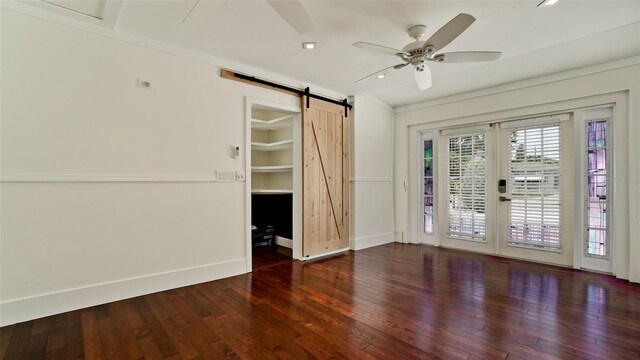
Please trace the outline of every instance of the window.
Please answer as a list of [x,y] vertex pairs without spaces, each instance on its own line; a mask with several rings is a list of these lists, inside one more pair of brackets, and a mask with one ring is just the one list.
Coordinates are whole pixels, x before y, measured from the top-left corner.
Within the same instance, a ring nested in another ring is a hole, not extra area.
[[510,129],[508,135],[510,152],[509,163],[509,196],[511,200],[509,204],[509,236],[508,245],[513,246],[523,246],[557,251],[561,249],[560,236],[561,192],[561,153],[560,138],[561,132],[559,124],[523,128],[516,128]]
[[422,172],[423,180],[423,198],[422,202],[423,210],[423,234],[433,234],[434,230],[434,152],[434,143],[432,139],[425,139],[423,142],[423,174]]
[[591,257],[608,258],[609,254],[609,248],[607,240],[608,219],[607,210],[609,207],[609,200],[607,196],[608,176],[610,172],[607,165],[608,161],[607,120],[598,120],[587,122],[587,171],[586,175],[587,191],[585,198],[586,208],[586,255]]
[[448,137],[448,160],[449,166],[447,187],[448,197],[448,224],[447,233],[449,237],[482,242],[486,241],[486,221],[485,217],[486,201],[486,170],[485,163],[486,159],[485,138],[485,133],[478,133],[468,135],[452,136]]

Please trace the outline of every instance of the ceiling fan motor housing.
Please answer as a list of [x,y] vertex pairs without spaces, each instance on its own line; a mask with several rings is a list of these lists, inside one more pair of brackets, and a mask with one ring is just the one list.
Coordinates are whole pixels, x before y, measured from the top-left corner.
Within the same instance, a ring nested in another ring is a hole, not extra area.
[[416,25],[411,27],[407,30],[407,31],[410,37],[413,38],[417,41],[423,37],[426,33],[428,28],[424,25]]

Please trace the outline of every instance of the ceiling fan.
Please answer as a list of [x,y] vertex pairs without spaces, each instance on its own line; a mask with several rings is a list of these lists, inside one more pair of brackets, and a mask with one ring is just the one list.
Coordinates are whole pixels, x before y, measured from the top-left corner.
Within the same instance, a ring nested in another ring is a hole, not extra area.
[[457,63],[491,61],[497,60],[501,56],[501,52],[485,51],[467,51],[463,52],[435,53],[447,45],[461,34],[475,21],[474,17],[468,14],[462,13],[456,16],[425,41],[420,40],[426,33],[427,27],[423,25],[412,26],[407,31],[410,37],[416,40],[407,45],[401,50],[365,42],[355,42],[353,46],[381,53],[399,57],[403,63],[380,70],[357,81],[359,83],[375,77],[381,78],[385,76],[387,71],[395,69],[400,69],[410,64],[414,66],[414,78],[420,90],[425,90],[431,87],[432,83],[431,72],[426,62]]
[[[303,5],[299,0],[290,0],[286,1],[278,0],[267,0],[270,6],[292,27],[300,34],[308,33],[314,29],[314,24]],[[183,23],[188,23],[192,24],[200,22],[213,13],[224,0],[196,0],[195,4],[183,19]]]

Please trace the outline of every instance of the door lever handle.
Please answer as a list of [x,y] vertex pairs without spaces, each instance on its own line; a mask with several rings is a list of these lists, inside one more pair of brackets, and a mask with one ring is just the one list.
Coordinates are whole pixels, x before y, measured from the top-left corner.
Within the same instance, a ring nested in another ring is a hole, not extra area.
[[499,201],[503,202],[507,201],[511,201],[511,199],[504,196],[499,196]]

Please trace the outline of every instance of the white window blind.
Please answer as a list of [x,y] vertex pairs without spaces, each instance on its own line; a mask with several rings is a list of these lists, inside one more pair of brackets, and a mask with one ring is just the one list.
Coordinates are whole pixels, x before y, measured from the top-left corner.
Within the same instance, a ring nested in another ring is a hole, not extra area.
[[475,241],[486,241],[486,222],[485,218],[486,200],[486,160],[485,133],[480,133],[452,136],[448,136],[448,161],[449,165],[447,186],[448,196],[448,224],[447,233],[449,237]]
[[509,204],[509,245],[559,251],[561,247],[560,241],[561,215],[561,161],[560,126],[556,124],[522,128],[511,128],[508,134],[510,152],[509,169],[509,196],[511,200]]

